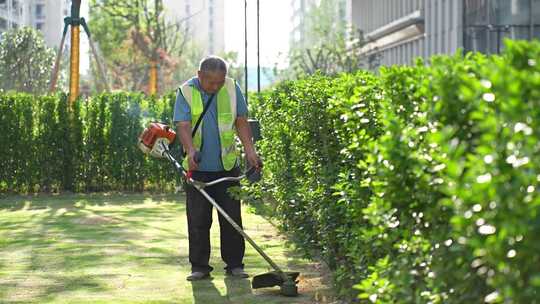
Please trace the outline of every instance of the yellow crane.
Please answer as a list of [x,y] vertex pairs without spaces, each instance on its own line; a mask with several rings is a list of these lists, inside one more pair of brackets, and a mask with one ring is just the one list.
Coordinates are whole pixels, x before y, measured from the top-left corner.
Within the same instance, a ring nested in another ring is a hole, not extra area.
[[59,49],[57,55],[54,68],[52,72],[50,86],[50,93],[55,91],[61,57],[67,32],[69,26],[71,26],[71,39],[70,62],[70,83],[69,98],[70,104],[73,104],[79,96],[79,91],[80,73],[79,69],[80,65],[80,26],[82,25],[87,35],[92,53],[96,61],[99,72],[104,86],[109,93],[110,89],[106,79],[104,71],[99,59],[96,49],[93,43],[89,29],[85,19],[80,17],[80,12],[81,0],[72,0],[71,11],[71,16],[64,18],[64,28]]

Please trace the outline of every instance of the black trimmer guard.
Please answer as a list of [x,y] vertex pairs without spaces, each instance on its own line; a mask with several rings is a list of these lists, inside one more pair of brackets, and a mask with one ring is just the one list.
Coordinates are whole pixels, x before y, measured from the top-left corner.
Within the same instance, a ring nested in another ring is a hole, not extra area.
[[[259,288],[272,287],[277,286],[281,286],[285,283],[282,277],[279,272],[275,271],[254,276],[252,282],[252,288],[256,289]],[[296,283],[296,280],[300,273],[298,272],[285,272],[286,276],[289,278],[288,282]]]

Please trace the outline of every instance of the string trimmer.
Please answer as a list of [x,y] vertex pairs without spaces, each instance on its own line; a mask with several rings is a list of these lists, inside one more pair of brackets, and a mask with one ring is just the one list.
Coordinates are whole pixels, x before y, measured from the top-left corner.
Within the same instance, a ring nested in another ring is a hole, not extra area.
[[[238,177],[225,177],[209,182],[203,182],[192,179],[191,172],[185,170],[181,164],[170,154],[169,147],[174,141],[176,137],[176,133],[170,127],[165,124],[159,123],[150,123],[149,127],[145,129],[139,138],[138,146],[146,154],[159,158],[165,158],[169,160],[180,174],[184,177],[186,182],[196,188],[220,213],[253,247],[268,263],[275,271],[254,276],[252,282],[252,289],[280,286],[281,294],[288,296],[298,296],[297,284],[296,280],[300,272],[284,272],[243,230],[216,202],[205,190],[206,187],[218,184],[227,181],[237,181],[246,178],[252,183],[260,180],[260,172],[251,167],[246,173]],[[197,154],[195,161],[200,163],[200,154]]]

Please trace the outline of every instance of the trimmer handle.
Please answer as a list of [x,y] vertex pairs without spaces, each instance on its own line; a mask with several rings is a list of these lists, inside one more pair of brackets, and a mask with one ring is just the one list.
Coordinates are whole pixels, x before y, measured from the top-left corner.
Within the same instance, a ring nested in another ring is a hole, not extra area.
[[[200,151],[196,151],[195,153],[194,160],[198,165],[200,163],[202,159],[202,155]],[[186,177],[189,179],[193,178],[192,177],[192,172],[193,171],[190,170],[186,171]]]
[[250,167],[245,173],[247,180],[251,183],[255,183],[260,181],[262,177],[261,174],[261,170],[263,166],[263,164],[261,160],[259,160],[259,167],[258,171],[256,167]]
[[194,159],[194,160],[198,165],[201,162],[202,158],[202,153],[198,151],[196,151]]

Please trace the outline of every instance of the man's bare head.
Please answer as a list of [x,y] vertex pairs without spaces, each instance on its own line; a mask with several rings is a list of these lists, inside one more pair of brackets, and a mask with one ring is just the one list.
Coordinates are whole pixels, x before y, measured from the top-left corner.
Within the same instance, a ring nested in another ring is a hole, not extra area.
[[207,93],[214,94],[218,92],[225,83],[225,78],[227,74],[227,63],[221,58],[217,56],[208,56],[201,61],[199,67],[198,76],[200,83],[202,89]]

